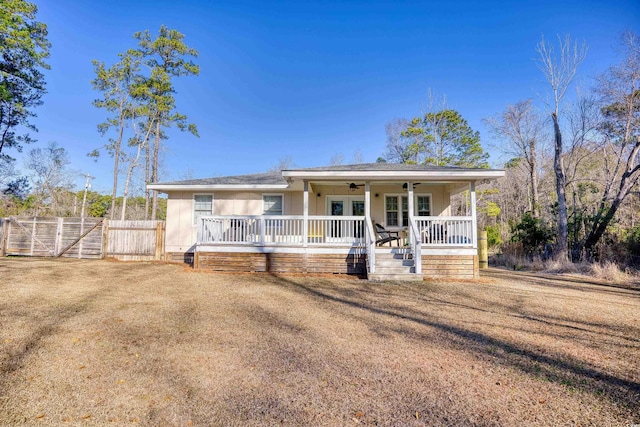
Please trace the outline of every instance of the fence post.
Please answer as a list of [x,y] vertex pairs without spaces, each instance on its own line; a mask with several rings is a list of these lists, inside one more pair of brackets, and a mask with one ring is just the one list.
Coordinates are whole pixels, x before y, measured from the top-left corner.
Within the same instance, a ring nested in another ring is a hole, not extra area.
[[161,260],[163,251],[163,222],[159,220],[156,226],[155,239],[156,239],[155,244],[155,259],[157,260]]
[[54,254],[56,255],[60,252],[62,244],[63,222],[64,221],[62,217],[59,217],[56,232],[56,237],[54,247]]
[[6,247],[9,228],[9,221],[5,219],[0,218],[0,256],[4,257],[6,252]]
[[102,235],[101,258],[102,259],[106,258],[108,256],[109,226],[110,220],[106,219],[105,219],[103,223]]

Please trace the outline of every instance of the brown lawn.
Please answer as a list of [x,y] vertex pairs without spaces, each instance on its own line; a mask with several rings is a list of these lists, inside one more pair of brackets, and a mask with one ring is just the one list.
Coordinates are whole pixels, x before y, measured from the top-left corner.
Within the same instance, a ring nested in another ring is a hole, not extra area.
[[96,261],[0,258],[0,424],[5,425],[281,425],[626,425],[640,422],[640,291],[494,270],[477,283],[435,281],[416,284],[373,284],[355,278],[256,274],[236,275],[198,273],[172,265]]

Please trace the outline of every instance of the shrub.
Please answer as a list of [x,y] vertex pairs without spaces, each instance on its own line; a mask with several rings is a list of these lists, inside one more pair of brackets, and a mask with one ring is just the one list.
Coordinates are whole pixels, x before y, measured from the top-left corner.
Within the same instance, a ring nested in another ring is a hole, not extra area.
[[545,255],[545,247],[552,242],[554,235],[553,231],[542,223],[539,218],[535,218],[527,211],[522,217],[519,223],[515,224],[512,228],[512,242],[519,242],[522,244],[524,253],[530,258],[536,255],[541,256]]
[[488,247],[495,247],[501,245],[503,242],[501,237],[501,233],[500,226],[498,224],[491,226],[486,226],[485,229],[487,233],[487,241]]

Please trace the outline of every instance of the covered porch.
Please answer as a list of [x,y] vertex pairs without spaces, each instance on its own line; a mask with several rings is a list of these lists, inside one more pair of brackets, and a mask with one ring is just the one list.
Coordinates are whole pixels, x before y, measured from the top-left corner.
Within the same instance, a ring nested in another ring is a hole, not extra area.
[[[342,177],[330,179],[326,176],[317,178],[296,176],[295,171],[283,171],[284,175],[293,191],[298,190],[301,198],[299,214],[279,215],[213,215],[200,218],[198,224],[196,253],[219,253],[268,254],[267,259],[279,254],[289,254],[292,263],[307,263],[309,259],[323,255],[350,262],[362,264],[357,268],[350,266],[353,271],[360,269],[370,278],[388,278],[411,277],[421,280],[424,274],[433,275],[433,269],[441,265],[452,265],[460,270],[452,261],[462,261],[465,276],[475,277],[477,269],[477,234],[475,181],[444,181],[432,182],[405,180],[401,177],[384,177],[384,179],[359,181],[357,176]],[[449,196],[469,190],[469,201],[465,215],[452,215],[448,199],[435,209],[432,195],[443,193]],[[448,261],[443,264],[441,257],[448,257]],[[316,271],[317,266],[303,271]],[[230,261],[228,254],[224,262]],[[423,266],[429,271],[423,273]],[[437,210],[439,215],[431,215]]]

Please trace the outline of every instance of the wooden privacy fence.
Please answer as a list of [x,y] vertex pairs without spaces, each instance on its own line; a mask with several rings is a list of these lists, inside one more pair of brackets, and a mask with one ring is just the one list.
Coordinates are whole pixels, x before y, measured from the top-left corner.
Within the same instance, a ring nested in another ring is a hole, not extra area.
[[0,255],[45,256],[57,257],[98,258],[111,257],[124,260],[162,260],[164,255],[164,221],[114,221],[98,218],[69,218],[39,217],[17,218],[13,217],[0,219]]
[[123,260],[162,260],[164,253],[164,221],[136,220],[109,220],[104,227],[105,229],[103,234],[105,241],[103,245],[107,257],[112,257]]

